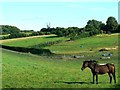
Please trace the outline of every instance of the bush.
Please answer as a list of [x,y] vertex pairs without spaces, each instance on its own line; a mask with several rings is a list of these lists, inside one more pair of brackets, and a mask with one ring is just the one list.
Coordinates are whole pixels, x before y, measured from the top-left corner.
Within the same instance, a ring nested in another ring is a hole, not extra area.
[[81,35],[75,36],[70,37],[70,40],[74,40],[82,38],[89,37],[90,36],[89,32],[85,32],[83,33],[79,34]]
[[27,53],[31,52],[29,53],[40,55],[51,55],[52,54],[50,50],[48,49],[38,49],[32,48],[18,47],[9,46],[1,45],[0,44],[0,48],[2,46],[2,48],[4,48],[10,50],[21,52]]
[[52,41],[43,43],[36,45],[30,47],[38,49],[48,46],[49,46],[60,43],[61,42],[63,41],[61,40],[57,40],[59,41]]
[[5,25],[0,25],[1,29],[0,27],[0,34],[5,35],[3,34],[7,34],[18,33],[20,32],[20,29],[15,26]]
[[22,37],[26,37],[27,35],[23,33],[13,33],[11,34],[7,37],[12,38],[17,38]]

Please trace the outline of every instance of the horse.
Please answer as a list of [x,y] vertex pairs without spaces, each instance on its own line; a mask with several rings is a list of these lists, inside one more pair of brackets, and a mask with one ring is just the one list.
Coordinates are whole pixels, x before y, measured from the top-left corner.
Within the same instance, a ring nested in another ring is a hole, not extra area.
[[[115,65],[111,63],[101,64],[97,64],[97,61],[93,60],[88,60],[90,61],[83,61],[83,64],[81,70],[83,71],[86,67],[90,68],[93,75],[93,85],[94,83],[94,78],[96,75],[96,84],[98,84],[98,74],[104,74],[108,73],[108,74],[110,78],[110,85],[112,82],[112,77],[113,75],[114,80],[114,83],[116,83],[115,69]],[[112,75],[111,75],[111,74],[112,74]]]

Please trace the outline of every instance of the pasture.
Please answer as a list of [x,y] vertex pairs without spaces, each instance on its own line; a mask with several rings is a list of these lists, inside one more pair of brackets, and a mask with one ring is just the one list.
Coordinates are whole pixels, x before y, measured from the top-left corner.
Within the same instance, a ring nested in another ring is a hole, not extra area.
[[97,51],[101,48],[112,48],[118,46],[118,34],[114,34],[116,35],[112,35],[112,36],[110,35],[96,36],[84,38],[73,41],[69,41],[63,42],[59,44],[49,47],[44,47],[48,49],[49,49],[54,52],[58,54],[77,54],[82,52]]
[[39,36],[28,37],[20,38],[12,39],[4,40],[0,40],[1,42],[0,43],[3,43],[1,44],[11,46],[22,47],[27,47],[35,45],[42,43],[48,42],[50,41],[63,40],[66,38],[62,37],[58,37],[55,35],[43,35]]
[[[2,50],[2,87],[5,88],[114,88],[118,87],[119,82],[118,81],[119,77],[118,75],[118,71],[120,68],[118,66],[118,49],[102,52],[97,51],[101,48],[112,48],[117,46],[118,44],[118,39],[117,35],[107,35],[103,36],[96,36],[88,38],[85,38],[73,41],[68,41],[67,42],[68,38],[58,37],[45,38],[44,37],[43,43],[40,37],[38,41],[36,40],[39,38],[30,39],[27,42],[32,41],[30,45],[35,45],[42,42],[43,44],[44,40],[56,40],[61,39],[64,41],[62,42],[51,46],[43,47],[49,49],[56,54],[60,54],[63,58],[57,57],[57,55],[53,56],[39,56],[28,53],[21,53],[9,50],[4,49],[0,49]],[[109,77],[107,74],[98,76],[98,80],[99,84],[98,85],[94,84],[92,84],[92,75],[91,70],[87,68],[83,71],[81,71],[82,63],[84,60],[88,60],[89,59],[93,59],[98,60],[99,63],[114,63],[116,67],[116,74],[117,84],[111,83],[113,84],[109,84]],[[19,41],[20,40],[16,41],[11,41],[3,43],[4,44],[10,46],[8,45],[13,45],[15,46],[23,44],[23,41],[25,47],[29,46],[29,44],[24,42],[24,40]],[[103,53],[107,53],[108,51],[114,55],[109,59],[100,59],[100,58]],[[83,55],[86,57],[82,58],[67,58],[72,55]],[[80,45],[84,45],[81,48]],[[89,50],[92,48],[92,51]]]
[[[20,53],[3,49],[3,58],[2,56],[3,61],[2,68],[3,72],[2,77],[2,84],[4,88],[69,88],[67,87],[72,88],[108,88],[115,87],[113,82],[111,86],[111,84],[109,84],[109,76],[107,75],[108,74],[99,76],[99,83],[98,85],[92,84],[92,74],[90,70],[88,69],[81,71],[81,67],[83,59],[81,60],[73,60],[57,59],[46,57],[37,56],[28,54]],[[118,84],[118,74],[117,69],[118,71],[118,66],[117,59],[115,59],[111,60],[101,61],[98,63],[107,62],[115,63],[116,68],[116,72],[117,82]]]

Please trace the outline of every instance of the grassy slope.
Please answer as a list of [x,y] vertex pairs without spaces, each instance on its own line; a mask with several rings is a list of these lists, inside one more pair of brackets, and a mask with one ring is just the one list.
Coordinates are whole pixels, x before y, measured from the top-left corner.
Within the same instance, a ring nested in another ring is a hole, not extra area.
[[[99,83],[100,84],[96,85],[91,84],[92,80],[92,75],[89,69],[84,69],[86,70],[82,71],[80,69],[82,65],[82,61],[85,59],[79,59],[75,60],[75,59],[70,60],[62,59],[57,59],[46,57],[36,56],[29,54],[17,53],[12,51],[4,50],[3,48],[3,54],[2,61],[3,59],[2,66],[3,73],[2,76],[2,80],[3,87],[8,87],[15,88],[13,87],[19,88],[23,88],[21,87],[27,88],[33,87],[31,88],[61,88],[59,87],[66,88],[88,88],[86,87],[93,88],[106,88],[114,87],[114,84],[110,85],[109,82],[109,78],[107,74],[99,76]],[[103,60],[99,61],[99,63],[108,62],[114,63],[116,67],[116,71],[118,70],[117,58],[115,57],[112,58],[114,59],[106,60],[105,61]],[[118,79],[118,72],[116,72],[116,73],[117,81]],[[116,82],[118,83],[118,81]]]
[[[80,39],[74,41],[65,41],[66,39],[67,40],[68,38],[59,37],[53,36],[44,37],[30,38],[22,40],[21,38],[19,41],[19,39],[15,41],[3,42],[4,45],[14,46],[27,47],[35,45],[42,43],[44,43],[48,41],[65,40],[64,41],[66,42],[63,42],[52,46],[46,47],[45,48],[49,49],[53,52],[59,54],[78,54],[82,52],[90,51],[91,48],[94,51],[98,50],[97,51],[101,48],[110,47],[114,47],[118,45],[118,34],[114,34],[110,35],[106,35],[98,36],[91,37]],[[82,48],[80,47],[83,46]]]
[[50,35],[50,36],[36,37],[31,38],[29,37],[25,39],[23,38],[22,40],[21,38],[13,40],[4,40],[2,44],[5,45],[12,46],[25,47],[36,45],[38,44],[47,42],[51,41],[62,40],[66,38],[62,37],[57,37],[54,35]]
[[[16,52],[5,50],[3,48],[3,54],[2,58],[3,62],[2,66],[3,72],[3,87],[20,87],[18,88],[24,87],[31,88],[29,87],[36,88],[45,88],[43,87],[50,88],[54,87],[57,88],[61,88],[59,87],[66,88],[108,88],[115,87],[114,84],[110,85],[109,82],[109,78],[107,74],[105,75],[99,76],[99,83],[100,84],[96,85],[91,84],[92,80],[92,75],[89,69],[85,69],[83,72],[80,70],[82,63],[83,60],[90,59],[98,59],[100,64],[101,63],[108,63],[106,62],[114,63],[116,67],[116,71],[118,71],[118,56],[117,51],[111,51],[113,54],[112,58],[107,60],[99,60],[99,56],[103,53],[98,53],[98,51],[84,53],[85,57],[86,58],[77,59],[73,59],[67,60],[66,58],[62,59],[53,58],[47,57],[36,56],[29,54],[18,53]],[[105,47],[112,47],[116,46],[117,39],[117,35],[114,35],[109,37],[107,36],[100,36],[96,37],[86,38],[72,42],[66,42],[49,47],[51,50],[57,50],[61,53],[67,53],[71,51],[71,55],[73,51],[77,52],[78,49],[82,50],[82,48],[78,47],[79,45],[84,43],[84,49],[89,50],[90,46],[95,46],[96,44],[96,48]],[[118,72],[116,72],[116,75],[118,81]],[[100,42],[104,42],[105,40],[105,44]],[[13,43],[14,42],[10,43],[13,44]],[[99,43],[98,41],[99,39]]]
[[[110,47],[114,47],[118,45],[118,34],[114,34],[116,35],[111,35],[97,36],[85,38],[69,42],[65,42],[49,47],[45,47],[56,53],[61,54],[69,54],[73,53],[74,54],[87,51],[90,51],[90,49],[93,49],[93,51],[99,50],[101,48]],[[82,46],[83,46],[83,48],[79,47]]]

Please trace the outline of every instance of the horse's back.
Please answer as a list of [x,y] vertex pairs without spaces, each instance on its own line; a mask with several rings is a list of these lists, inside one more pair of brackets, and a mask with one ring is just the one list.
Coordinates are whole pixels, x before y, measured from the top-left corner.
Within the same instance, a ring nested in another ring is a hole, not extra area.
[[105,65],[107,64],[99,64],[97,68],[95,69],[97,69],[99,74],[104,74],[109,72],[109,70],[107,66]]
[[98,72],[100,74],[110,73],[114,73],[115,72],[115,68],[114,64],[110,63],[106,63],[108,64],[98,64],[95,70],[95,72]]

